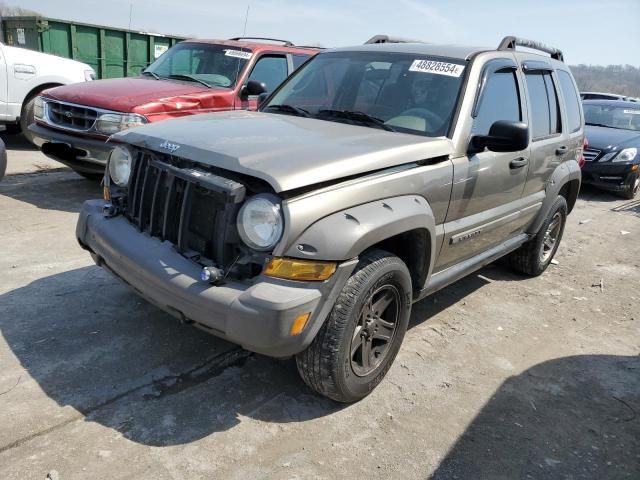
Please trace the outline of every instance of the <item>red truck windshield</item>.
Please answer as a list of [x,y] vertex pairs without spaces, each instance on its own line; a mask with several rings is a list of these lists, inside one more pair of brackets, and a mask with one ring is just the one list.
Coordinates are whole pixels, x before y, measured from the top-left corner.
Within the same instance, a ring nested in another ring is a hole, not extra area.
[[158,78],[174,79],[197,82],[210,87],[216,87],[233,88],[244,67],[253,54],[249,49],[220,45],[189,42],[183,42],[170,49],[144,71]]

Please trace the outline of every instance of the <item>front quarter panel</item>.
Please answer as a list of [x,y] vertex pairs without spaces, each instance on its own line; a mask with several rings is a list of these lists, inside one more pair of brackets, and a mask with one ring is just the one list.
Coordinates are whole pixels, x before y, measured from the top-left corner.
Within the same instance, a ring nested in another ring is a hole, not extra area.
[[431,208],[423,197],[416,195],[406,195],[371,202],[337,212],[320,220],[307,229],[287,251],[286,256],[306,258],[319,258],[323,260],[345,260],[355,257],[368,248],[390,237],[415,229],[426,229],[431,239],[431,253],[435,251],[435,219]]

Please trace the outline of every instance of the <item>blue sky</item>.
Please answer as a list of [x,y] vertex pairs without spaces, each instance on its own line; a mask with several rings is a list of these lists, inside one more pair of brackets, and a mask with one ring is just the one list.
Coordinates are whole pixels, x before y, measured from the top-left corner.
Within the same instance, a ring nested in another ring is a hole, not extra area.
[[[569,64],[631,64],[640,67],[640,0],[538,0],[534,1],[466,0],[434,1],[414,0],[250,0],[250,12],[246,34],[285,38],[300,44],[321,44],[325,46],[342,46],[361,43],[374,34],[387,33],[439,43],[454,43],[494,47],[503,36],[512,34],[537,40],[562,49]],[[131,28],[138,30],[210,38],[226,38],[242,34],[248,0],[9,0],[4,2],[39,11],[44,16],[127,28],[132,4]]]

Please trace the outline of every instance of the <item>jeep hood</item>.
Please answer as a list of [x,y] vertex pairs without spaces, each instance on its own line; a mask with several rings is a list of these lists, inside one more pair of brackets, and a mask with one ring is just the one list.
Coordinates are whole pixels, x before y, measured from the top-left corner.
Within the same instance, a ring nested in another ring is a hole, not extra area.
[[168,154],[167,145],[174,150],[173,155],[205,164],[260,178],[268,182],[276,192],[280,192],[418,161],[453,154],[453,143],[445,137],[432,138],[322,120],[271,113],[238,111],[190,116],[143,126],[114,135],[114,140]]
[[134,77],[130,78],[107,79],[73,84],[46,90],[46,96],[62,101],[122,112],[138,112],[145,114],[154,108],[149,109],[149,104],[176,103],[181,99],[185,105],[196,100],[203,94],[211,97],[211,92],[217,89],[211,89],[195,83],[182,82],[167,80],[157,80],[150,77]]

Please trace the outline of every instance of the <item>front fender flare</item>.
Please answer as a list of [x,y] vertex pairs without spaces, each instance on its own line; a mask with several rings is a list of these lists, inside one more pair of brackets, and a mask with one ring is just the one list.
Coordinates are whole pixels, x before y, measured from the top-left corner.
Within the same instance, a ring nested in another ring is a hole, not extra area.
[[314,258],[331,261],[343,261],[356,257],[368,248],[384,240],[415,229],[427,229],[430,240],[430,265],[433,265],[433,256],[435,252],[435,220],[433,212],[425,198],[418,195],[406,195],[374,201],[334,213],[317,221],[304,231],[285,253],[286,256],[301,258]]

